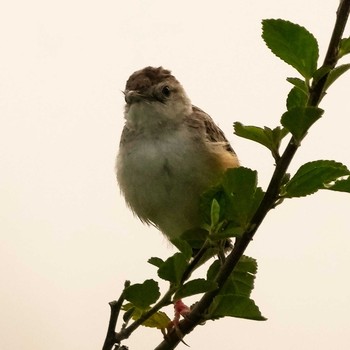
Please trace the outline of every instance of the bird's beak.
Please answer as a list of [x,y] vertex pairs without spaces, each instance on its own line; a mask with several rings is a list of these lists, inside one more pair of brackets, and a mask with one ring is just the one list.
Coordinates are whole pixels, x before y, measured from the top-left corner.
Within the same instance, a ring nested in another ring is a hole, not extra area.
[[127,90],[123,91],[125,99],[125,101],[127,104],[131,104],[137,102],[138,102],[142,99],[142,95],[138,92],[134,90]]

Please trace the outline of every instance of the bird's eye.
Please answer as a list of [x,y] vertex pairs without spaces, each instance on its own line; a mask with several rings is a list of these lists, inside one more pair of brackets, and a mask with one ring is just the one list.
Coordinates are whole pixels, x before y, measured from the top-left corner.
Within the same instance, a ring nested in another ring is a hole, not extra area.
[[162,89],[162,92],[163,96],[168,97],[169,97],[171,92],[169,87],[168,86],[164,86]]

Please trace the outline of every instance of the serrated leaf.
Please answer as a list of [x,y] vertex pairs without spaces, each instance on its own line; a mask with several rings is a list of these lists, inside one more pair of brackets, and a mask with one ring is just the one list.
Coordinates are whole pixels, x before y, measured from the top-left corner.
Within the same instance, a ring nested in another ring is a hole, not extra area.
[[227,295],[219,295],[215,297],[208,311],[210,319],[215,319],[227,316],[262,321],[267,319],[262,315],[258,307],[253,300],[247,297],[229,294]]
[[287,134],[284,130],[279,127],[272,129],[265,127],[263,128],[255,126],[246,126],[239,122],[235,122],[234,125],[235,135],[254,141],[261,144],[266,147],[275,155],[278,153],[279,146],[282,139]]
[[252,274],[245,272],[236,271],[234,275],[234,278],[229,279],[225,285],[221,294],[232,294],[241,296],[250,297],[251,294],[254,286],[255,276]]
[[226,202],[225,215],[228,220],[232,220],[235,225],[244,228],[248,225],[251,218],[254,213],[257,206],[259,205],[262,198],[262,190],[257,187],[257,172],[245,167],[241,167],[233,169],[228,169],[224,175],[222,182],[223,189],[226,195]]
[[[222,182],[224,189],[226,193],[232,196],[240,197],[245,202],[245,206],[249,206],[250,199],[254,194],[256,190],[257,186],[257,172],[248,168],[244,167],[238,167],[240,168],[229,169],[226,171],[225,176]],[[243,197],[249,197],[246,199]]]
[[182,276],[186,269],[188,265],[188,262],[184,254],[180,253],[175,253],[175,254],[167,259],[164,263],[158,270],[158,275],[159,277],[172,283],[179,284],[181,280]]
[[350,53],[350,36],[349,38],[345,38],[341,39],[339,51],[338,53],[338,57],[339,59],[345,55]]
[[[282,128],[278,126],[278,127],[275,128],[271,130],[271,136],[273,139],[276,145],[278,145],[278,149],[280,144],[280,143],[284,137],[288,134],[288,130],[284,128]],[[265,131],[268,131],[266,127],[265,126]]]
[[208,281],[204,279],[198,278],[200,279],[195,279],[188,282],[182,286],[181,287],[176,293],[174,297],[175,301],[176,300],[187,297],[193,295],[207,292],[208,291],[213,290],[217,288],[217,284],[211,281]]
[[317,68],[317,62],[319,54],[317,41],[314,36],[303,27],[288,21],[277,19],[267,19],[263,21],[263,31],[262,36],[266,44],[273,53],[287,63],[295,68],[301,75],[307,79],[310,79]]
[[289,130],[298,142],[300,142],[306,134],[308,130],[323,114],[323,110],[319,108],[315,107],[296,107],[289,110],[282,115],[281,119],[281,123],[285,128]]
[[332,185],[331,186],[326,188],[326,189],[335,191],[344,192],[350,193],[350,177],[346,178],[348,179],[342,179],[337,181]]
[[225,192],[231,205],[229,210],[231,215],[236,219],[238,223],[243,224],[248,221],[248,215],[249,217],[252,201],[256,190],[257,184],[257,172],[247,168],[243,167],[232,169],[228,169],[225,174],[222,183]]
[[254,126],[246,126],[239,122],[235,122],[234,125],[235,134],[240,137],[242,137],[259,143],[271,150],[273,147],[271,141],[264,131],[264,129],[260,127]]
[[306,107],[306,105],[308,101],[308,96],[298,88],[297,87],[293,87],[289,93],[288,95],[286,104],[287,108],[288,111],[294,109],[292,108],[301,107]]
[[248,256],[243,255],[240,259],[235,268],[235,271],[241,271],[247,272],[252,274],[256,274],[258,269],[258,267],[256,259],[253,258]]
[[246,256],[242,256],[239,261],[234,270],[226,282],[223,288],[220,292],[220,294],[232,294],[241,296],[250,297],[252,291],[254,287],[255,276],[257,272],[257,263],[255,259]]
[[[249,297],[254,287],[255,276],[257,272],[257,264],[256,260],[250,257],[246,256],[242,256],[228,279],[219,294],[231,294],[233,295]],[[215,281],[218,273],[221,266],[219,261],[216,260],[209,268],[207,272],[207,280],[211,281]]]
[[149,306],[157,301],[160,295],[158,284],[155,280],[150,279],[140,284],[134,284],[126,288],[124,292],[125,299],[132,303],[135,307],[142,309],[147,309]]
[[[158,311],[145,321],[142,324],[143,326],[148,327],[160,329],[164,329],[168,326],[171,321],[169,317],[163,312],[162,311]],[[130,317],[134,320],[138,320],[143,314],[149,310],[149,309],[145,310],[137,308],[132,304],[129,303],[124,305],[123,304],[122,309],[127,312],[124,314],[130,314]]]
[[325,91],[341,76],[350,69],[350,64],[345,64],[343,65],[337,66],[337,67],[330,71],[324,89]]
[[350,173],[346,166],[340,163],[330,160],[320,160],[307,163],[301,166],[285,187],[285,194],[282,196],[289,198],[307,196],[321,189],[332,189],[331,184],[333,182],[344,176],[349,175]]
[[299,78],[288,77],[290,78],[285,79],[292,84],[300,90],[307,96],[309,92],[308,91],[308,87],[305,81]]
[[171,321],[169,317],[163,312],[162,311],[158,311],[145,321],[142,324],[143,326],[152,328],[163,329],[167,328],[167,327]]

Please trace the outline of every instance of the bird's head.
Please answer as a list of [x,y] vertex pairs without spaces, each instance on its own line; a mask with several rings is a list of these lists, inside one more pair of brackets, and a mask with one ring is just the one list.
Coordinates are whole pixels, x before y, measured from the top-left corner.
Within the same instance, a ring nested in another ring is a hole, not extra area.
[[183,118],[191,113],[192,109],[191,102],[187,96],[182,86],[171,73],[170,71],[160,67],[156,68],[152,67],[146,67],[144,69],[134,72],[127,81],[124,93],[126,105],[125,108],[125,117],[129,123],[135,126],[143,125],[157,125],[165,123],[174,123],[181,122]]

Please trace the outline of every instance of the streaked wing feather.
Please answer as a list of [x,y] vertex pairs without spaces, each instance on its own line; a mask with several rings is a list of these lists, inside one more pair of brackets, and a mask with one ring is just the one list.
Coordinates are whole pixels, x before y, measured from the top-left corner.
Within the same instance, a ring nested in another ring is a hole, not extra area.
[[195,106],[191,106],[193,111],[189,118],[186,120],[189,126],[202,129],[208,142],[217,143],[221,143],[226,150],[231,153],[235,155],[235,152],[226,138],[223,132],[215,123],[209,115],[199,108]]

